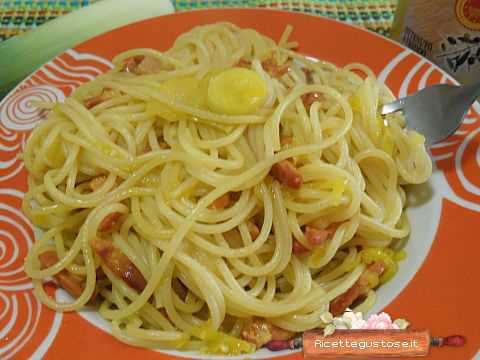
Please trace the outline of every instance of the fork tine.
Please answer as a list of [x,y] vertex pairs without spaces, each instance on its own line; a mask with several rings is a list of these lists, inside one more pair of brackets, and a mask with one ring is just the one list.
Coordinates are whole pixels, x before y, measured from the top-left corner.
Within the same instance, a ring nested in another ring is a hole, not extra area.
[[385,115],[402,110],[406,102],[405,98],[402,98],[390,103],[383,105],[381,113],[383,115]]

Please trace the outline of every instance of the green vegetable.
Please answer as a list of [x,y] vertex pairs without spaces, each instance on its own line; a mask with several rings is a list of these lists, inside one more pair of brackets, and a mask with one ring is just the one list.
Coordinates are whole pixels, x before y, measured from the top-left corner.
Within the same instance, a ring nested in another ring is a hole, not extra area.
[[64,51],[90,38],[114,28],[151,17],[172,13],[174,9],[170,1],[166,0],[103,0],[94,4],[48,22],[36,29],[0,43],[0,99],[4,96],[17,84],[40,66]]

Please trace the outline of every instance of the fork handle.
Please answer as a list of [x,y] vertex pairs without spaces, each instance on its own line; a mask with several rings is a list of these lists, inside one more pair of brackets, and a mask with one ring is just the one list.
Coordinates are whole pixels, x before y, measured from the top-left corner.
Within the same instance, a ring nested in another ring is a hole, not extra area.
[[473,98],[472,103],[474,102],[476,98],[480,96],[480,81],[478,81],[471,84],[464,85],[463,87],[465,90],[465,95],[468,96],[472,96]]

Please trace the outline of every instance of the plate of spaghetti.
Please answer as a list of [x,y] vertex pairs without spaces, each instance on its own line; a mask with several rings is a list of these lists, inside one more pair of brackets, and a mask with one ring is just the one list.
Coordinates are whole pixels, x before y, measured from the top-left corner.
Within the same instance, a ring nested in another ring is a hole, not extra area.
[[439,332],[460,329],[472,340],[462,350],[467,357],[475,354],[478,333],[462,312],[474,307],[479,287],[473,288],[476,257],[480,248],[469,228],[478,221],[480,186],[478,164],[478,108],[472,108],[462,128],[449,139],[426,150],[423,134],[407,129],[401,112],[381,117],[380,106],[430,84],[453,81],[438,68],[415,53],[368,31],[319,17],[268,10],[208,10],[164,16],[125,26],[90,40],[58,56],[31,75],[0,103],[0,197],[1,288],[3,333],[2,358],[102,357],[168,359],[178,357],[213,358],[299,358],[298,351],[271,352],[269,344],[297,337],[307,330],[324,327],[332,318],[352,309],[366,313],[387,309],[390,313],[406,317],[416,326],[434,328]]

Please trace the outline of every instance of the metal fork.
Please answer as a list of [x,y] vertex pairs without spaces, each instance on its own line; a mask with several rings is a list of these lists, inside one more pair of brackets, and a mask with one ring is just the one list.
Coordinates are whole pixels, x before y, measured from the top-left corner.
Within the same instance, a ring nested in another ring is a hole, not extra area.
[[408,128],[413,129],[424,135],[428,146],[446,138],[458,129],[469,109],[476,99],[480,94],[480,82],[476,82],[472,84],[460,86],[444,84],[435,85],[421,90],[409,96],[405,97],[384,105],[381,112],[384,115],[398,111],[403,111]]

